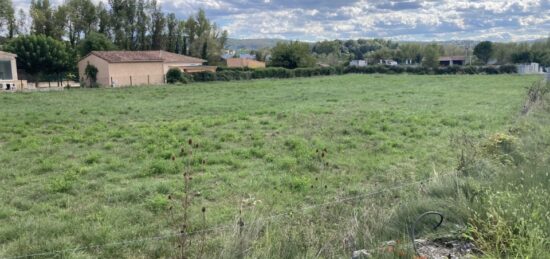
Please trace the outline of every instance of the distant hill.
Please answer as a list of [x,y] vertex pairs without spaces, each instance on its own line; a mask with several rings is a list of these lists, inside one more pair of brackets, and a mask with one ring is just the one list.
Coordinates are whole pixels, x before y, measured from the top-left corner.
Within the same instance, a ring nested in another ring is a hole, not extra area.
[[[263,39],[236,39],[230,38],[228,41],[227,48],[231,50],[238,50],[242,49],[251,50],[258,50],[264,48],[270,48],[274,47],[277,43],[282,42],[290,42],[290,40],[265,38]],[[442,45],[468,46],[474,46],[481,41],[471,40],[450,40],[446,41],[394,41],[400,43],[412,43],[425,44],[436,43]],[[548,40],[545,38],[541,39],[524,41],[520,41],[517,43],[531,43]],[[315,42],[307,42],[312,44]]]
[[289,40],[279,39],[229,39],[227,44],[227,48],[233,50],[245,49],[250,50],[256,50],[264,48],[270,48],[274,47],[277,43],[282,42],[289,42]]

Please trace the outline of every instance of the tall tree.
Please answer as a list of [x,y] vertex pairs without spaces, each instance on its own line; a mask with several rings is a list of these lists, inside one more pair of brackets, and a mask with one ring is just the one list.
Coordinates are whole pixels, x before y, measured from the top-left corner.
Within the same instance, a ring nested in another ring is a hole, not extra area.
[[158,50],[162,49],[163,45],[163,33],[165,26],[166,21],[163,13],[159,4],[158,6],[156,0],[153,0],[150,5],[151,11],[151,24],[150,29],[151,29],[150,33],[151,37],[151,48],[154,50]]
[[28,32],[27,15],[23,9],[19,9],[17,17],[17,34],[22,35],[26,35]]
[[31,0],[30,13],[32,20],[31,31],[35,34],[40,34],[48,36],[52,36],[54,32],[54,12],[50,4],[49,0]]
[[150,48],[150,42],[148,39],[148,26],[150,22],[150,18],[147,13],[148,3],[144,0],[138,0],[137,7],[137,12],[136,33],[137,49],[142,50],[146,50]]
[[171,13],[166,16],[166,30],[167,28],[166,34],[166,44],[165,49],[168,51],[172,52],[176,52],[177,39],[178,21],[174,13]]
[[81,38],[86,36],[93,30],[97,23],[97,18],[96,7],[91,0],[68,0],[65,5],[67,8],[67,29],[68,37],[70,44],[74,47]]
[[126,49],[127,45],[126,43],[125,26],[126,8],[127,8],[125,0],[109,0],[110,11],[109,12],[109,24],[112,30],[112,36],[115,45],[122,49]]
[[440,46],[434,43],[427,45],[424,49],[424,57],[422,62],[422,66],[432,68],[436,68],[439,66]]
[[479,43],[475,46],[473,54],[480,60],[487,64],[492,57],[493,55],[493,46],[492,42],[488,41],[484,41]]
[[6,33],[8,38],[13,38],[16,33],[17,29],[17,25],[15,17],[15,14],[12,2],[11,0],[0,0],[0,32],[5,29],[7,33]]
[[96,8],[97,17],[98,21],[97,30],[98,32],[106,35],[111,38],[111,30],[110,32],[111,24],[111,20],[109,12],[104,5],[103,2],[99,2],[98,6]]

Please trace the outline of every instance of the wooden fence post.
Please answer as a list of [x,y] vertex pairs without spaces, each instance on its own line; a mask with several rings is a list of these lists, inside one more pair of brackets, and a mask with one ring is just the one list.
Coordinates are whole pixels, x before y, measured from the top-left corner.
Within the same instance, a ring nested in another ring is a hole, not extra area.
[[148,83],[149,86],[150,84],[150,77],[151,76],[147,75]]
[[114,83],[112,75],[110,78],[111,83],[111,87],[114,87]]
[[130,86],[133,86],[132,77],[131,75],[130,78]]

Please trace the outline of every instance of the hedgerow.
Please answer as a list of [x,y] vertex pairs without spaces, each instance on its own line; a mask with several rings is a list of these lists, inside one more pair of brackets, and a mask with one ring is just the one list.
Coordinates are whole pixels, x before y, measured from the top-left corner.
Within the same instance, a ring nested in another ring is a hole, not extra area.
[[324,76],[348,74],[401,74],[405,73],[407,74],[428,75],[433,74],[437,75],[454,74],[508,74],[517,73],[517,68],[513,65],[491,66],[454,66],[435,68],[435,69],[419,66],[399,66],[377,65],[361,67],[348,66],[350,67],[326,67],[304,68],[290,69],[274,67],[260,69],[238,68],[218,68],[217,73],[209,72],[192,73],[192,80],[199,82],[244,80],[274,78],[290,78],[305,77]]

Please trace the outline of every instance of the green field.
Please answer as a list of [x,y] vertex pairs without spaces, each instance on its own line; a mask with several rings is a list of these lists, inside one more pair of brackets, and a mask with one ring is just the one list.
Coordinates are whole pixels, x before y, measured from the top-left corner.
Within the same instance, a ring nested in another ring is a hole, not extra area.
[[[476,140],[486,139],[496,132],[506,131],[516,120],[523,106],[527,90],[538,78],[511,75],[485,76],[347,75],[343,76],[285,80],[264,80],[222,83],[198,83],[189,85],[116,89],[85,89],[56,92],[1,94],[0,145],[0,257],[67,249],[163,235],[176,230],[169,208],[178,204],[168,198],[179,199],[183,196],[183,163],[180,156],[181,148],[189,152],[188,139],[200,145],[193,152],[194,161],[204,161],[204,165],[193,167],[192,191],[196,193],[190,215],[191,229],[196,230],[234,222],[241,206],[245,215],[266,216],[371,192],[380,187],[421,180],[434,175],[456,170],[460,151],[453,147],[453,139],[465,134]],[[155,242],[141,242],[64,252],[56,255],[65,258],[124,257],[172,257],[177,250],[171,239]],[[221,243],[232,235],[219,232],[210,238],[207,250],[220,257],[230,257]],[[248,246],[258,251],[271,246],[264,239]],[[248,251],[248,256],[283,254],[278,252],[259,253]],[[325,149],[328,153],[322,159],[317,152]],[[333,254],[322,257],[339,257],[337,249]],[[200,211],[206,207],[205,223]],[[304,253],[301,257],[315,257]]]

